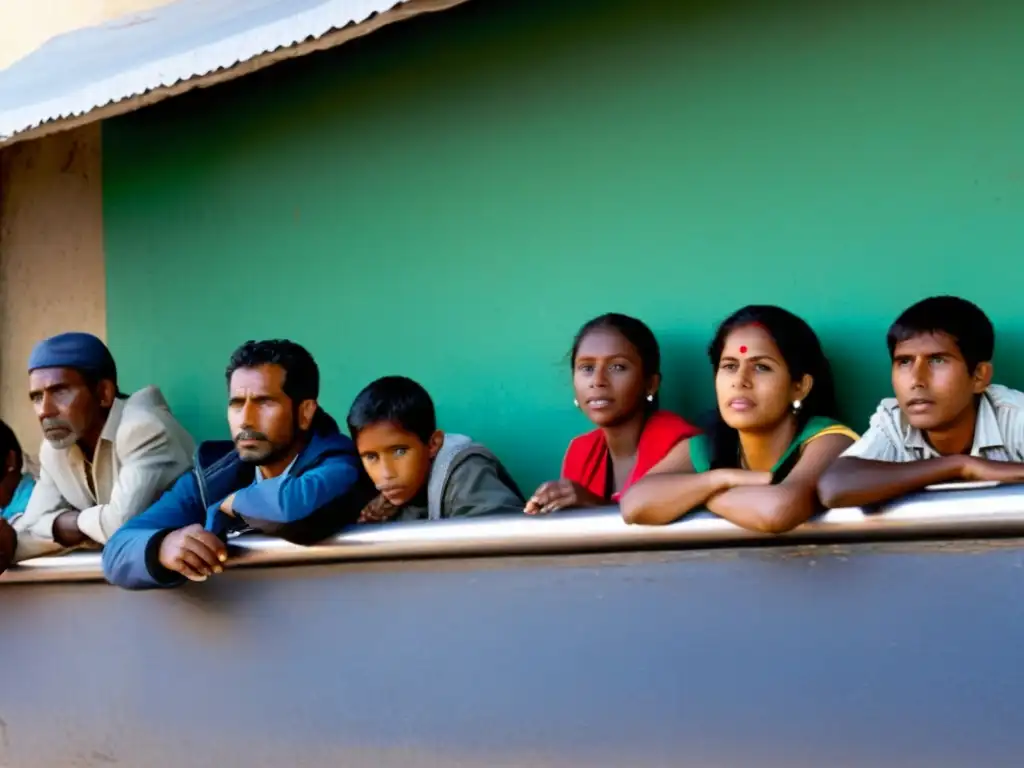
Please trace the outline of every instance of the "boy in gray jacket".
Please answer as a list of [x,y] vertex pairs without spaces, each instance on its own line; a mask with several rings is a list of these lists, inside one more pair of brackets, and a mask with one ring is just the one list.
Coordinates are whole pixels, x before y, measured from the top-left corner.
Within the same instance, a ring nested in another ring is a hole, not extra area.
[[355,442],[363,465],[380,494],[361,511],[360,522],[382,522],[392,520],[427,520],[506,513],[520,515],[524,504],[523,496],[497,457],[483,446],[462,435],[446,434],[437,428],[434,404],[423,386],[405,377],[389,376],[370,383],[355,399],[347,418],[350,435]]

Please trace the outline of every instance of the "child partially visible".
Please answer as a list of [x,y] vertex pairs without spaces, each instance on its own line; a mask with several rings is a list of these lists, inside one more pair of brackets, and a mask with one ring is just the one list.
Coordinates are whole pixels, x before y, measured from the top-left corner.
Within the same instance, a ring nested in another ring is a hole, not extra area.
[[6,423],[0,420],[0,516],[8,521],[24,512],[35,484],[33,477],[26,471],[23,452],[15,435]]
[[348,428],[365,468],[380,495],[368,504],[360,516],[360,522],[382,522],[392,520],[434,520],[446,518],[521,513],[524,500],[513,480],[496,456],[486,448],[463,435],[446,434],[437,428],[434,404],[424,387],[406,377],[390,376],[376,380],[357,395],[348,415]]
[[35,484],[34,478],[26,469],[24,456],[18,440],[8,425],[0,420],[0,573],[4,572],[13,559],[16,547],[17,538],[10,522],[24,512]]
[[887,335],[894,397],[883,400],[872,417],[869,430],[826,471],[819,481],[819,494],[827,507],[872,506],[934,484],[956,481],[1024,482],[1024,393],[992,383],[995,334],[991,321],[979,307],[959,297],[939,296],[925,299],[905,310],[890,328]]

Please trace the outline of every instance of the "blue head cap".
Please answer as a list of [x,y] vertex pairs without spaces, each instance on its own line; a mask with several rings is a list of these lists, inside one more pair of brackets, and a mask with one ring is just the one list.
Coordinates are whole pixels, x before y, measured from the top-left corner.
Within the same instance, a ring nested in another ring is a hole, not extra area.
[[68,332],[51,337],[40,342],[35,346],[29,358],[28,368],[29,372],[43,368],[71,368],[86,374],[97,380],[108,379],[117,383],[116,364],[107,346],[98,338],[91,334],[80,332]]

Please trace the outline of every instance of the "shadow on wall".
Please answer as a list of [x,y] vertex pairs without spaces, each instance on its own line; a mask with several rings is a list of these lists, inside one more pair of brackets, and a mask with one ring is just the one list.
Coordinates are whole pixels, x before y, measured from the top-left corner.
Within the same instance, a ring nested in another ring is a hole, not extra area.
[[12,427],[26,452],[36,454],[42,436],[28,399],[26,366],[31,349],[39,339],[70,330],[88,331],[104,339],[106,332],[106,282],[103,239],[100,126],[96,124],[12,146],[0,151],[0,417]]

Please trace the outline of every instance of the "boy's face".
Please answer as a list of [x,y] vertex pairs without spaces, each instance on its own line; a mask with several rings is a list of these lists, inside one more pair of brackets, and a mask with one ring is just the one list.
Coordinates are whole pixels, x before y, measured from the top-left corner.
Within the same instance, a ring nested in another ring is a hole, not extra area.
[[355,442],[364,467],[380,493],[394,506],[402,506],[414,498],[427,481],[432,461],[443,443],[443,433],[437,431],[431,437],[429,442],[425,443],[416,435],[403,429],[393,422],[388,421],[368,425],[359,432]]
[[955,340],[947,334],[936,333],[916,336],[897,344],[893,352],[892,381],[895,395],[903,412],[912,426],[925,431],[943,431],[974,417],[974,400],[990,383],[992,370],[991,363],[980,363],[975,371],[970,372]]

